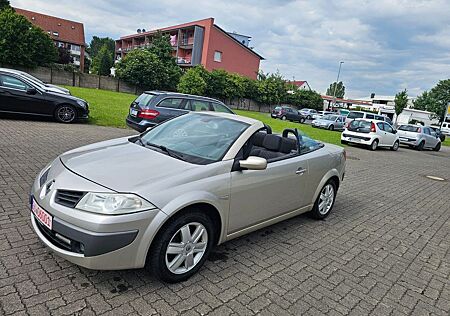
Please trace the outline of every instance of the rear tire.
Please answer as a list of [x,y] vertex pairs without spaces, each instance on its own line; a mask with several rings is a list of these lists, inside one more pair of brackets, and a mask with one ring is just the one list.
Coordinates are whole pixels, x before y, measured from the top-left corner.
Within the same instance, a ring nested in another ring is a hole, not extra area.
[[330,213],[334,205],[336,195],[337,191],[337,186],[334,180],[329,180],[322,188],[316,200],[312,210],[309,212],[310,216],[316,219],[323,219],[327,217]]
[[437,152],[441,149],[441,143],[440,142],[432,149]]
[[56,109],[54,113],[54,117],[58,122],[63,123],[71,123],[76,119],[77,115],[75,108],[71,105],[63,104],[64,105],[59,105]]
[[391,150],[396,151],[399,149],[399,141],[395,141],[394,145],[391,147]]
[[377,139],[375,139],[370,146],[369,145],[371,151],[375,151],[377,149],[378,145],[378,143],[379,143]]
[[423,150],[425,145],[425,141],[421,141],[417,147],[415,148],[419,151],[422,151]]
[[300,118],[299,123],[303,124],[304,122],[305,124],[305,118]]
[[331,131],[334,131],[334,125],[331,125],[327,128]]
[[170,283],[175,283],[185,281],[197,272],[202,266],[206,260],[214,244],[214,226],[212,220],[204,213],[197,211],[191,211],[174,218],[165,224],[156,235],[149,251],[147,259],[146,269],[162,281]]
[[341,139],[341,144],[347,145],[348,143],[348,141],[342,140]]

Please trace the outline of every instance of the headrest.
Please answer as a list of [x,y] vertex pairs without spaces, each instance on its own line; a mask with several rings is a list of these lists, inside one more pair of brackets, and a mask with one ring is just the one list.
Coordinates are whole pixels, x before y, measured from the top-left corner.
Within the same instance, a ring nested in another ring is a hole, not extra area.
[[294,139],[283,137],[282,139],[280,151],[283,153],[289,154],[290,153],[294,150],[297,150],[297,141]]
[[253,137],[252,142],[253,140],[253,145],[261,147],[263,147],[263,143],[264,139],[265,138],[267,134],[263,132],[257,132],[257,133],[253,135]]
[[263,143],[263,147],[269,150],[274,151],[279,151],[281,145],[282,139],[280,136],[272,134],[267,134],[264,139]]

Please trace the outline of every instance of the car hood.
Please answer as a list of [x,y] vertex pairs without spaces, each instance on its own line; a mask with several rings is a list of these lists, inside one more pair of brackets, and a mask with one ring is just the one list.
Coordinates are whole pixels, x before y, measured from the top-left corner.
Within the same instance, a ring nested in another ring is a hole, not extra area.
[[138,193],[143,190],[147,191],[152,188],[156,191],[175,183],[177,178],[190,170],[198,168],[201,166],[182,161],[159,152],[130,142],[127,137],[99,143],[82,147],[63,154],[60,158],[65,167],[78,175],[112,190],[119,192],[129,192]]

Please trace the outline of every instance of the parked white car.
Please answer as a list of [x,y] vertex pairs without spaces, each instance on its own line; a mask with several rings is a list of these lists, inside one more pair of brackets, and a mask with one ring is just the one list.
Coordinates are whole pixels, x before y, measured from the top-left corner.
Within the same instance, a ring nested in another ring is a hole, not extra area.
[[379,121],[362,119],[356,119],[351,121],[341,135],[341,143],[346,144],[350,143],[364,145],[369,147],[373,151],[380,147],[388,147],[395,151],[397,151],[399,147],[399,138],[395,129],[388,123],[383,121]]
[[303,115],[307,120],[311,120],[313,117],[313,115],[317,114],[317,111],[313,109],[304,108],[299,111],[301,115]]
[[448,135],[450,136],[450,122],[446,122],[442,123],[442,125],[440,129],[443,134]]
[[327,111],[318,111],[316,115],[315,113],[312,117],[314,120],[319,119],[326,115],[332,114],[336,114],[335,112]]
[[390,125],[394,125],[393,124],[390,118],[384,115],[381,115],[367,112],[359,111],[350,111],[348,115],[347,114],[346,122],[347,124],[351,122],[352,120],[357,119],[361,119],[374,120],[383,121],[389,123]]
[[398,134],[400,143],[416,149],[420,151],[426,148],[431,149],[435,151],[439,151],[441,147],[441,141],[438,134],[431,127],[405,124],[398,127]]

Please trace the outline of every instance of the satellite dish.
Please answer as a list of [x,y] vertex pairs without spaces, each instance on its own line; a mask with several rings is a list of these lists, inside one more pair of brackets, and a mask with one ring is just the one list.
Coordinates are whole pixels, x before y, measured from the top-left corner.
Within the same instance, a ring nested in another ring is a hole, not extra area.
[[141,29],[137,29],[137,33],[141,33]]
[[146,30],[144,29],[142,29],[142,32],[146,32]]

